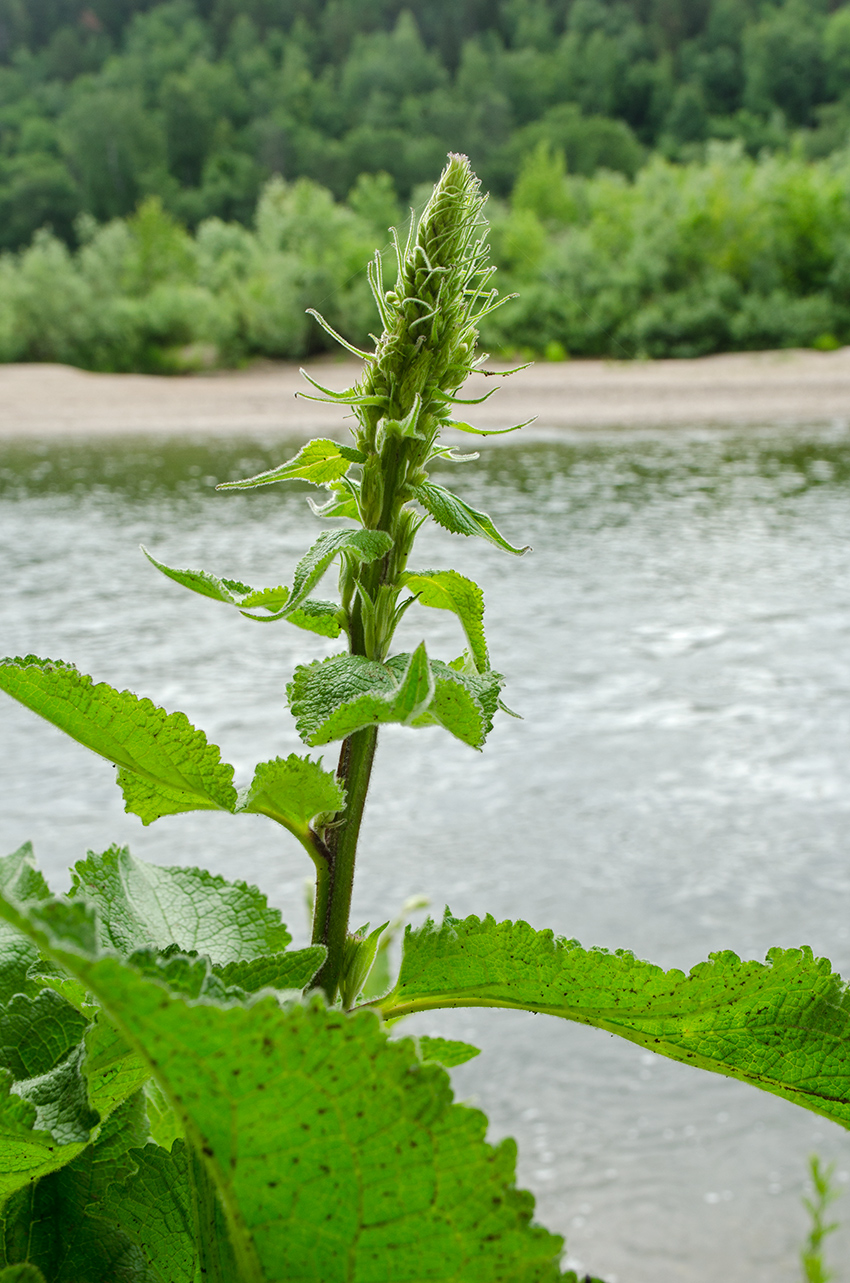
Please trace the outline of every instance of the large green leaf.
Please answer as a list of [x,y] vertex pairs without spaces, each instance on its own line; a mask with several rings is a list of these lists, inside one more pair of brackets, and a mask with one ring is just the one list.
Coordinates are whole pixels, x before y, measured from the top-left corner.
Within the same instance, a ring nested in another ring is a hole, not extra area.
[[257,765],[251,786],[240,800],[240,810],[265,814],[293,832],[302,841],[308,840],[310,823],[318,814],[332,815],[341,810],[345,803],[345,791],[338,782],[334,773],[322,769],[320,763],[293,754],[285,759],[279,758]]
[[74,866],[70,899],[94,906],[98,912],[96,930],[100,946],[114,949],[123,956],[147,947],[163,950],[173,945],[208,956],[215,965],[247,960],[282,951],[292,938],[281,920],[279,911],[268,906],[264,895],[256,888],[240,881],[231,883],[200,869],[150,865],[132,856],[127,848],[111,847],[101,855],[92,853]]
[[434,681],[423,643],[412,655],[402,657],[394,669],[357,655],[340,655],[297,668],[286,691],[300,736],[308,745],[315,746],[343,738],[366,726],[388,723],[413,724],[428,708],[434,693]]
[[[37,1116],[36,1104],[16,1094],[11,1094],[12,1080],[8,1073],[0,1073],[0,1205],[17,1190],[32,1184],[41,1177],[68,1163],[81,1152],[88,1140],[88,1132],[93,1124],[90,1108],[76,1097],[80,1107],[77,1119],[82,1140],[60,1142],[47,1130],[35,1127]],[[71,1121],[66,1114],[65,1123]]]
[[422,570],[407,572],[401,577],[405,586],[418,595],[419,602],[424,606],[449,610],[457,614],[468,640],[471,652],[478,670],[483,673],[490,667],[483,625],[484,603],[482,590],[477,584],[453,570]]
[[407,929],[400,975],[394,990],[377,1004],[387,1018],[435,1008],[479,1006],[512,1008],[546,1013],[605,1029],[667,1057],[744,1080],[850,1127],[850,992],[825,960],[814,960],[810,949],[771,949],[766,963],[742,962],[731,952],[716,953],[686,974],[640,961],[625,951],[585,950],[578,944],[520,922],[453,918],[448,911],[441,925],[429,922],[417,930]]
[[[30,657],[0,661],[0,687],[88,748],[122,768],[119,776],[129,811],[138,799],[144,821],[150,823],[152,800],[160,789],[164,796],[162,815],[177,809],[175,798],[184,799],[178,809],[214,809],[233,810],[237,796],[232,784],[233,768],[221,762],[219,750],[179,712],[170,714],[128,691],[119,692],[105,683],[96,684],[70,664]],[[147,782],[146,789],[135,777]]]
[[271,997],[246,1005],[221,1006],[166,994],[162,985],[117,958],[82,949],[83,933],[70,905],[35,906],[26,915],[2,901],[0,912],[89,988],[128,1038],[148,1059],[218,1193],[227,1218],[242,1283],[349,1283],[395,1283],[404,1278],[460,1283],[556,1283],[561,1241],[529,1223],[534,1200],[514,1187],[515,1146],[509,1140],[494,1148],[485,1143],[486,1118],[476,1111],[453,1105],[447,1075],[435,1064],[423,1064],[411,1039],[390,1043],[374,1013],[329,1011],[318,1000],[284,1009]]
[[345,474],[352,462],[363,463],[366,458],[360,451],[341,445],[331,439],[313,439],[300,449],[297,455],[284,464],[250,478],[219,484],[217,490],[232,490],[252,488],[284,481],[301,479],[320,485],[336,480]]
[[137,1248],[127,1236],[97,1216],[111,1183],[132,1176],[137,1164],[127,1151],[144,1144],[148,1134],[143,1101],[139,1094],[114,1113],[95,1140],[66,1166],[14,1194],[0,1213],[1,1242],[5,1261],[27,1262],[39,1268],[50,1283],[154,1283]]
[[529,546],[515,547],[509,544],[499,532],[488,515],[473,509],[452,492],[432,482],[424,482],[414,488],[415,497],[437,523],[450,532],[467,536],[478,536],[515,555],[521,555],[530,550]]

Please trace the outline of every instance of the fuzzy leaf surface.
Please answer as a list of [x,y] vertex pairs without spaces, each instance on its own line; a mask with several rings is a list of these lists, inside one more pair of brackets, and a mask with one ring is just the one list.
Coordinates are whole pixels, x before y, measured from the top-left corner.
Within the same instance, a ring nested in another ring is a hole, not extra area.
[[[482,747],[492,727],[503,682],[501,675],[488,670],[485,674],[467,670],[461,660],[459,668],[433,659],[431,668],[434,684],[434,694],[426,709],[415,718],[411,724],[416,727],[439,725],[464,742],[477,749]],[[409,659],[402,654],[390,658],[386,664],[392,671],[400,672]]]
[[199,869],[150,865],[132,856],[127,848],[111,847],[101,855],[92,853],[73,867],[70,901],[85,902],[97,909],[97,943],[124,956],[143,948],[165,949],[176,944],[182,950],[207,955],[215,965],[242,961],[282,951],[291,939],[278,910],[269,907],[263,894],[245,882],[230,882]]
[[319,1002],[282,1009],[275,999],[261,999],[250,1006],[218,1006],[173,996],[114,956],[85,956],[79,949],[79,931],[67,915],[25,917],[12,906],[1,904],[0,911],[89,987],[135,1047],[146,1054],[190,1141],[202,1153],[225,1210],[243,1283],[348,1283],[353,1279],[381,1283],[423,1278],[454,1283],[556,1283],[561,1240],[530,1224],[534,1200],[514,1187],[515,1146],[509,1140],[494,1148],[485,1143],[486,1118],[476,1111],[453,1105],[448,1078],[436,1064],[422,1064],[410,1040],[389,1043],[373,1013],[329,1011]]
[[96,1209],[97,1215],[110,1222],[133,1242],[157,1283],[194,1283],[196,1259],[193,1246],[195,1229],[185,1144],[177,1139],[169,1150],[151,1145],[130,1152],[137,1170],[121,1184],[111,1184]]
[[175,791],[193,803],[182,809],[233,809],[237,795],[232,783],[233,768],[221,762],[219,750],[179,712],[169,714],[146,699],[140,699],[129,691],[119,692],[105,683],[96,684],[70,664],[30,657],[0,661],[0,688],[101,756],[171,794]]
[[[244,613],[256,609],[265,609],[277,617],[286,617],[287,621],[308,631],[331,637],[339,636],[340,626],[336,617],[340,607],[336,603],[306,599],[297,606],[292,606],[290,588],[283,586],[256,589],[239,581],[219,577],[205,571],[170,567],[156,559],[143,545],[142,550],[150,562],[167,577],[190,590],[238,609]],[[269,617],[245,615],[249,618],[269,623]]]
[[308,837],[310,821],[320,813],[334,814],[343,808],[345,801],[345,791],[338,782],[334,772],[323,770],[320,764],[292,753],[287,759],[279,758],[258,765],[252,782],[239,807],[241,811],[264,814],[289,829],[303,840]]
[[110,1184],[132,1175],[136,1165],[128,1153],[131,1147],[144,1144],[148,1134],[142,1099],[138,1094],[108,1120],[97,1139],[62,1169],[17,1192],[6,1205],[1,1215],[3,1249],[7,1260],[26,1261],[38,1267],[51,1283],[153,1283],[142,1257],[129,1238],[97,1216]]
[[394,668],[356,655],[340,655],[297,668],[287,689],[287,694],[299,733],[306,744],[316,746],[343,738],[366,726],[388,723],[415,724],[429,706],[434,694],[434,682],[424,643],[411,656],[396,657]]
[[250,478],[217,485],[217,490],[235,490],[252,488],[290,480],[304,480],[320,485],[336,480],[345,474],[352,462],[365,462],[365,457],[359,452],[329,439],[313,439],[300,449],[297,455],[282,465]]
[[[34,998],[41,986],[30,976],[30,968],[39,960],[38,952],[31,942],[4,922],[0,926],[0,1003],[6,1003],[16,994],[26,994]],[[41,873],[36,869],[32,846],[28,841],[10,855],[0,858],[0,893],[13,902],[19,904],[28,900],[43,900],[49,898],[51,893]]]
[[447,912],[441,925],[428,922],[417,930],[407,929],[401,969],[395,990],[377,1004],[387,1018],[434,1008],[477,1006],[513,1008],[545,1013],[601,1028],[675,1060],[738,1078],[850,1127],[850,991],[825,960],[815,960],[810,949],[771,949],[766,963],[743,962],[730,951],[713,954],[686,974],[675,969],[667,972],[624,951],[584,950],[577,942],[532,929],[525,921],[497,923],[492,917],[456,919]]
[[515,555],[521,555],[530,550],[528,546],[515,548],[501,535],[488,515],[473,509],[452,492],[432,482],[424,482],[414,489],[415,498],[440,526],[452,533],[483,538],[500,548]]
[[483,592],[477,584],[453,570],[422,570],[405,573],[402,578],[406,587],[417,594],[420,605],[452,611],[458,616],[467,638],[476,666],[480,672],[484,672],[490,667],[483,625],[484,605]]

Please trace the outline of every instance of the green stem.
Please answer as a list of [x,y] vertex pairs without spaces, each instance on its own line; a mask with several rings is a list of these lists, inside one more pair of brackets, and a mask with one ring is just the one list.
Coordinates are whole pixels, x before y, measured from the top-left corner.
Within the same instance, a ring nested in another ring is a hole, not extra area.
[[315,981],[316,985],[324,990],[330,1003],[335,999],[342,974],[345,946],[348,930],[357,845],[377,742],[377,727],[365,727],[343,741],[337,775],[346,790],[346,805],[340,821],[325,834],[328,856],[328,875],[326,880],[318,879],[312,943],[323,943],[328,951],[327,958]]

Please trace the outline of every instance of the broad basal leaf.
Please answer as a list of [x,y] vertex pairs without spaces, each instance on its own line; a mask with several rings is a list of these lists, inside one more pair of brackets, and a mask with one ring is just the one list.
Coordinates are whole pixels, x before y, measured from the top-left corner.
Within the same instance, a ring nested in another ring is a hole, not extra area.
[[437,1065],[421,1063],[411,1040],[389,1043],[374,1014],[328,1011],[318,1002],[283,1010],[274,998],[229,1008],[177,998],[115,957],[89,958],[63,944],[61,917],[41,914],[28,925],[13,907],[4,904],[1,911],[89,987],[127,1035],[147,1055],[161,1085],[180,1116],[188,1140],[202,1156],[225,1209],[242,1283],[348,1283],[352,1278],[377,1283],[427,1279],[440,1283],[556,1283],[561,1241],[530,1225],[533,1199],[514,1188],[515,1147],[508,1141],[493,1149],[484,1142],[486,1120],[479,1112],[453,1105],[447,1076]]
[[85,902],[97,909],[97,938],[101,947],[114,949],[124,956],[146,947],[165,949],[172,945],[208,956],[214,964],[244,961],[283,950],[291,938],[276,909],[271,909],[258,889],[243,882],[229,882],[200,869],[150,865],[132,856],[127,848],[111,847],[101,855],[89,853],[87,859],[73,866],[70,899]]
[[232,490],[252,488],[284,481],[301,479],[319,485],[338,479],[345,474],[352,462],[365,463],[365,456],[359,451],[328,439],[314,439],[305,445],[292,459],[280,466],[247,479],[218,484],[216,490]]
[[[90,1129],[97,1120],[86,1103],[81,1103],[77,1121],[79,1125],[76,1134],[83,1139],[59,1143],[49,1130],[36,1128],[37,1110],[35,1103],[11,1093],[12,1079],[8,1072],[0,1072],[0,1205],[17,1190],[32,1184],[40,1178],[71,1161],[87,1144]],[[65,1122],[74,1121],[66,1116]]]
[[153,1283],[141,1254],[129,1238],[100,1218],[98,1214],[111,1184],[131,1176],[137,1166],[127,1151],[144,1144],[148,1134],[142,1098],[138,1095],[126,1103],[105,1123],[97,1138],[66,1166],[13,1195],[2,1211],[2,1243],[6,1260],[26,1261],[40,1268],[49,1283]]
[[301,737],[310,746],[322,745],[345,737],[366,726],[390,723],[413,724],[429,706],[434,693],[434,684],[424,645],[422,643],[411,656],[405,656],[395,669],[360,656],[342,655],[296,668],[286,693]]
[[[119,778],[130,811],[136,801],[147,824],[155,817],[157,796],[162,796],[160,815],[179,810],[210,809],[233,810],[237,796],[232,784],[233,768],[221,762],[219,748],[208,743],[203,732],[195,729],[181,712],[169,714],[146,699],[140,699],[128,691],[119,692],[104,683],[96,684],[70,664],[30,657],[0,661],[0,687],[88,748],[122,768]],[[148,785],[147,789],[132,776],[139,776]]]
[[742,962],[731,952],[716,953],[686,974],[641,962],[625,951],[584,950],[577,942],[532,929],[527,923],[475,918],[456,920],[447,912],[442,924],[407,930],[400,976],[394,990],[377,1004],[387,1018],[440,1007],[491,1006],[543,1012],[607,1030],[667,1057],[744,1080],[850,1127],[850,994],[845,983],[807,949],[771,949],[766,963]]
[[521,555],[530,550],[528,546],[518,548],[509,544],[499,532],[488,515],[473,509],[452,492],[431,482],[425,482],[414,488],[415,497],[437,523],[450,532],[467,536],[478,536],[515,555]]
[[279,758],[258,765],[251,785],[241,800],[240,810],[264,814],[287,828],[303,841],[308,840],[310,822],[319,814],[332,815],[341,810],[345,803],[345,791],[338,782],[334,772],[323,770],[319,762],[293,754],[285,759]]
[[423,570],[407,572],[401,577],[405,586],[418,596],[419,603],[425,606],[446,609],[457,614],[468,640],[471,652],[478,670],[483,673],[490,667],[483,625],[484,604],[483,593],[477,584],[453,570]]
[[[460,660],[457,667],[432,659],[431,668],[434,684],[434,694],[426,709],[410,723],[416,727],[439,725],[474,748],[481,748],[492,727],[503,682],[501,675],[490,671],[479,675],[470,664],[471,672]],[[404,654],[390,657],[386,665],[394,672],[401,673],[409,658]]]

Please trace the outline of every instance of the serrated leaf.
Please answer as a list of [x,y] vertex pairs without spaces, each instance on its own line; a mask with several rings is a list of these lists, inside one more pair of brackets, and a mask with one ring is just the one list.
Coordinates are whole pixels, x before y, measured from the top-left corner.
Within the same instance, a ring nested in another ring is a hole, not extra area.
[[476,666],[481,673],[490,667],[483,625],[484,604],[483,593],[477,584],[453,570],[423,570],[406,572],[402,577],[403,584],[418,595],[419,603],[424,606],[450,610],[458,616],[467,638]]
[[[105,683],[96,684],[70,664],[30,657],[0,661],[0,688],[96,753],[162,789],[194,799],[192,808],[233,810],[237,796],[232,784],[233,768],[221,762],[219,750],[179,712],[169,714],[146,699],[140,699],[128,691],[119,692]],[[144,801],[150,814],[150,796]]]
[[290,830],[303,841],[309,837],[310,822],[319,814],[334,814],[342,809],[345,803],[345,791],[338,782],[334,773],[321,769],[320,760],[315,762],[293,754],[285,759],[279,758],[257,765],[252,783],[238,808],[242,811],[264,814]]
[[194,1283],[196,1259],[194,1249],[195,1227],[185,1144],[176,1139],[170,1150],[151,1145],[131,1152],[137,1170],[120,1185],[112,1184],[96,1207],[96,1214],[116,1227],[135,1244],[158,1283]]
[[27,926],[37,944],[84,981],[149,1061],[220,1195],[243,1283],[283,1283],[294,1278],[321,1283],[343,1283],[352,1277],[384,1283],[423,1278],[450,1283],[493,1283],[503,1279],[556,1283],[562,1241],[529,1224],[534,1200],[514,1188],[515,1146],[508,1141],[493,1149],[484,1142],[486,1119],[476,1111],[453,1105],[447,1076],[436,1064],[423,1065],[409,1040],[390,1043],[374,1014],[329,1011],[318,1001],[284,1010],[273,998],[226,1008],[164,995],[162,987],[114,957],[88,958],[63,946],[58,917],[49,932],[25,921],[13,906],[1,906],[14,925]]
[[334,639],[338,637],[342,631],[340,620],[340,605],[333,602],[308,598],[302,602],[300,606],[286,615],[286,622],[318,635]]
[[51,988],[44,988],[34,998],[18,992],[0,1012],[0,1067],[11,1073],[15,1080],[35,1078],[51,1071],[80,1043],[89,1024],[88,1020],[70,1004]]
[[297,668],[286,691],[299,733],[306,744],[317,746],[343,738],[366,726],[392,723],[413,724],[429,706],[434,692],[434,683],[423,643],[393,669],[360,656],[342,655]]
[[304,989],[318,972],[328,954],[324,945],[312,945],[299,950],[293,950],[265,956],[248,961],[233,962],[213,969],[226,986],[236,986],[251,994],[265,988],[281,990]]
[[286,609],[288,613],[301,605],[321,579],[335,558],[343,553],[358,562],[369,563],[385,555],[392,546],[392,539],[386,532],[354,528],[324,531],[296,566],[293,578],[292,594]]
[[440,1007],[493,1006],[542,1012],[604,1029],[670,1058],[749,1082],[850,1127],[850,992],[825,960],[815,960],[810,949],[771,949],[766,963],[742,962],[731,951],[714,954],[686,975],[677,969],[666,972],[623,951],[585,950],[578,944],[520,922],[453,918],[448,911],[441,925],[431,923],[406,932],[401,970],[394,991],[377,1004],[387,1018]]
[[290,598],[290,589],[284,586],[256,589],[242,582],[218,577],[206,571],[186,569],[182,570],[170,567],[159,561],[142,544],[142,550],[150,562],[170,579],[199,594],[239,609],[246,617],[261,622],[272,622],[269,617],[244,614],[250,610],[265,609],[277,618],[285,617],[287,621],[306,630],[330,637],[337,637],[341,630],[337,617],[340,607],[336,603],[306,599],[298,606],[285,610]]
[[488,515],[473,509],[452,492],[431,482],[424,482],[414,488],[414,496],[439,525],[452,533],[481,537],[510,553],[521,555],[530,550],[530,546],[516,547],[509,544],[499,532]]
[[71,1161],[84,1147],[85,1142],[59,1144],[48,1130],[34,1129],[37,1107],[31,1102],[11,1093],[12,1079],[8,1072],[0,1072],[0,1205],[17,1190],[32,1184],[44,1176]]
[[100,855],[89,852],[87,859],[73,866],[69,908],[83,908],[81,901],[97,909],[96,938],[101,948],[115,949],[122,957],[147,947],[162,949],[175,944],[182,950],[207,955],[215,965],[281,952],[292,939],[277,910],[269,907],[263,894],[243,881],[229,882],[200,869],[150,865],[132,856],[127,848],[112,847]]
[[[411,723],[416,727],[439,725],[464,742],[477,749],[482,747],[492,727],[503,679],[500,674],[489,671],[482,674],[462,668],[458,669],[434,659],[430,664],[434,682],[434,695],[426,710]],[[388,659],[387,666],[397,673],[407,661],[407,656],[401,654]]]
[[462,1041],[450,1040],[438,1037],[424,1036],[419,1036],[417,1041],[421,1058],[425,1061],[433,1060],[448,1069],[467,1062],[480,1054],[480,1049]]
[[253,488],[285,481],[301,479],[319,485],[335,480],[344,475],[352,462],[364,463],[365,457],[359,452],[329,439],[314,439],[301,448],[297,455],[284,464],[250,478],[219,484],[215,489],[224,491]]
[[[3,922],[0,926],[0,1003],[7,1003],[15,994],[24,993],[32,997],[37,994],[41,986],[30,972],[40,957],[31,942]],[[0,859],[0,892],[15,904],[29,900],[49,898],[51,893],[41,873],[36,869],[32,846],[27,842],[15,852]]]
[[147,1130],[142,1098],[138,1095],[124,1104],[103,1127],[97,1139],[61,1170],[49,1175],[35,1185],[17,1192],[8,1202],[2,1212],[2,1242],[6,1259],[24,1261],[40,1268],[51,1283],[153,1283],[141,1256],[130,1240],[96,1215],[111,1183],[129,1177],[137,1166],[127,1151],[146,1142]]

